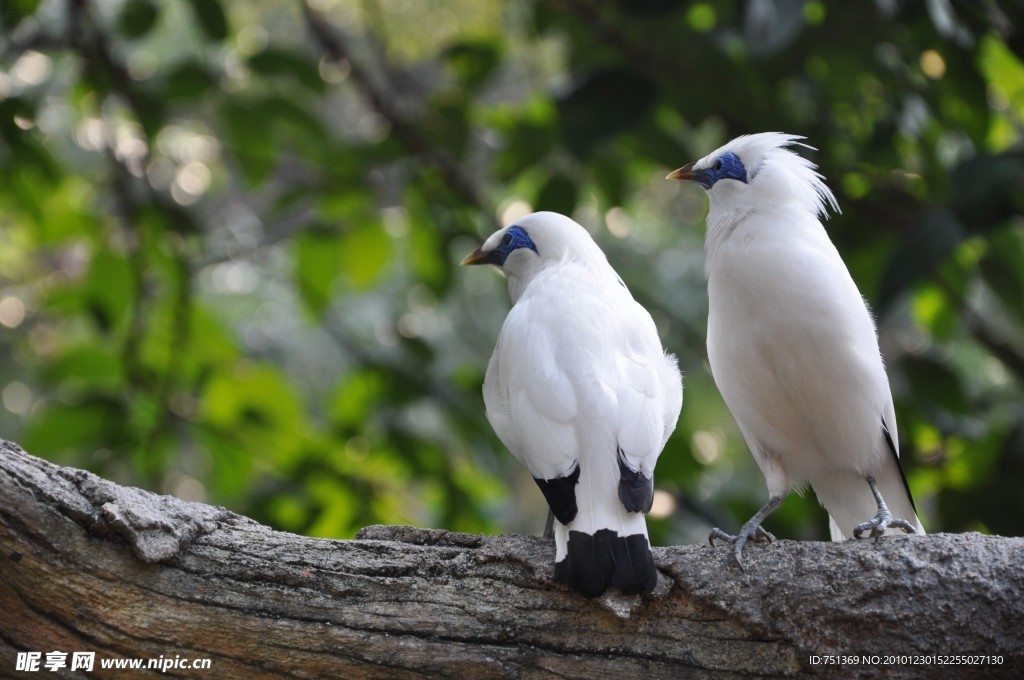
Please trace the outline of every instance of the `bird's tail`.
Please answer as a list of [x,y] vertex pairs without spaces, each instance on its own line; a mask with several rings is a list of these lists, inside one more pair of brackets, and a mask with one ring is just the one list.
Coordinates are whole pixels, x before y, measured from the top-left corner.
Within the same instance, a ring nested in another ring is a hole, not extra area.
[[628,512],[623,508],[614,494],[609,494],[614,505],[606,500],[604,508],[588,508],[582,505],[576,518],[567,525],[555,522],[556,558],[555,579],[568,585],[585,597],[597,597],[611,585],[626,595],[652,591],[657,584],[657,573],[651,552],[643,513]]

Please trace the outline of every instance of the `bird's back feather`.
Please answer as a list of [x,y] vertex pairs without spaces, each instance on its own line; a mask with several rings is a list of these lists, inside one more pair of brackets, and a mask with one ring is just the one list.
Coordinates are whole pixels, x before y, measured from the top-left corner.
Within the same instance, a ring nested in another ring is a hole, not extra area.
[[[564,514],[555,525],[557,576],[585,595],[594,596],[612,584],[627,593],[651,589],[656,578],[642,512],[630,512],[620,500],[620,451],[630,470],[649,481],[668,435],[674,427],[682,402],[681,379],[674,359],[664,353],[649,314],[633,300],[609,266],[582,258],[567,258],[554,266],[538,270],[526,284],[518,283],[518,297],[503,326],[485,378],[484,396],[489,420],[505,446],[539,481],[579,474],[573,489],[578,510],[567,523]],[[649,497],[638,500],[649,507]]]

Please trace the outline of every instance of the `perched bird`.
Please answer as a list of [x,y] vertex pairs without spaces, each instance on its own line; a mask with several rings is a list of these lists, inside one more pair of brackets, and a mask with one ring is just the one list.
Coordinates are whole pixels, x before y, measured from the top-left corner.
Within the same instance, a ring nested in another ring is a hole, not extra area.
[[895,411],[871,313],[819,219],[839,206],[814,164],[786,148],[804,138],[773,132],[738,137],[706,157],[668,174],[668,179],[697,183],[707,191],[710,203],[705,244],[709,299],[708,352],[714,379],[766,480],[770,500],[733,536],[714,528],[709,539],[731,541],[739,564],[745,542],[775,539],[760,525],[790,491],[810,485],[829,514],[831,538],[837,541],[866,533],[876,538],[887,532],[923,533],[899,459]]
[[682,405],[682,381],[675,357],[664,352],[651,317],[634,299],[585,228],[557,213],[538,211],[494,233],[461,264],[494,264],[506,274],[512,305],[487,368],[483,389],[487,418],[506,448],[530,471],[555,518],[556,578],[587,597],[598,596],[611,585],[628,594],[652,590],[657,581],[644,516],[652,507],[654,466],[675,425]]

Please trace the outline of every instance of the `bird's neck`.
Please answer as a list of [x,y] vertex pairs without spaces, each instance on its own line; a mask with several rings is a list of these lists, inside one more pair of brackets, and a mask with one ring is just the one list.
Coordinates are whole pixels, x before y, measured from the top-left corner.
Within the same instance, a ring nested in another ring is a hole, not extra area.
[[712,262],[723,244],[731,238],[739,225],[746,219],[750,217],[753,211],[751,208],[741,208],[731,205],[717,205],[712,201],[706,221],[705,253],[707,262]]
[[536,259],[526,267],[506,272],[509,295],[513,305],[534,286],[539,286],[538,291],[544,290],[551,285],[560,285],[621,288],[620,279],[603,256],[596,259],[585,259],[571,254],[558,260],[546,260]]
[[516,304],[528,285],[530,281],[518,276],[507,276],[508,290],[512,306]]

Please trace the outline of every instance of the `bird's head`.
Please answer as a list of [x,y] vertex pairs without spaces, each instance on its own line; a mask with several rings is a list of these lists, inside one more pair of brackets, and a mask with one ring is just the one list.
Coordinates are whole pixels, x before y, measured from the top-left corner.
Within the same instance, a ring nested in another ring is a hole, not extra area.
[[[492,264],[499,267],[509,278],[510,290],[520,291],[537,272],[547,267],[571,260],[581,261],[601,270],[610,269],[604,254],[583,227],[568,217],[552,212],[536,212],[519,219],[489,236],[482,245],[461,260],[462,265]],[[513,297],[519,297],[514,291]]]
[[741,136],[734,139],[702,159],[686,165],[668,174],[667,179],[699,184],[708,192],[713,212],[742,215],[761,205],[776,206],[789,203],[795,203],[816,215],[826,216],[826,206],[838,211],[834,196],[812,162],[786,148],[795,145],[813,148],[799,142],[803,137],[773,132]]
[[572,258],[576,259],[606,261],[603,253],[583,227],[568,217],[554,212],[535,212],[519,219],[488,237],[484,243],[461,261],[462,265],[492,264],[501,268],[507,274],[513,275],[522,273],[526,270]]
[[494,233],[480,246],[462,260],[460,265],[469,265],[492,264],[503,269],[511,256],[510,267],[515,268],[516,262],[527,262],[540,257],[537,246],[527,229],[517,223],[508,226]]

